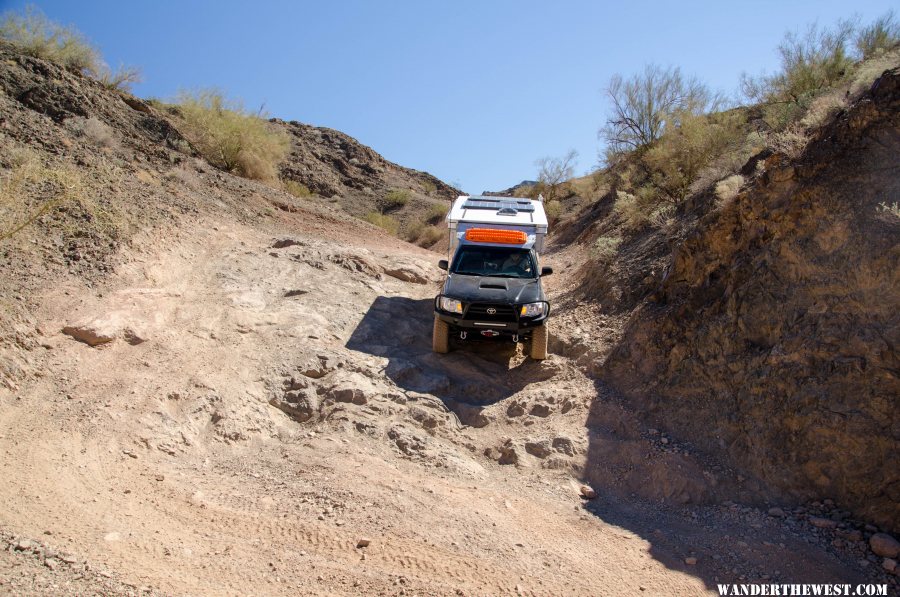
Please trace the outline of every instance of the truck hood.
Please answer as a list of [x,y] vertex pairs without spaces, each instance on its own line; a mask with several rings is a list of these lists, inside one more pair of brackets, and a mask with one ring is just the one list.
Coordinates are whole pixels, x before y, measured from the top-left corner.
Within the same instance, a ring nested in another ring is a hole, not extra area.
[[508,278],[485,276],[475,276],[455,274],[449,274],[443,288],[443,295],[467,302],[488,302],[502,304],[521,304],[540,301],[545,299],[539,278]]

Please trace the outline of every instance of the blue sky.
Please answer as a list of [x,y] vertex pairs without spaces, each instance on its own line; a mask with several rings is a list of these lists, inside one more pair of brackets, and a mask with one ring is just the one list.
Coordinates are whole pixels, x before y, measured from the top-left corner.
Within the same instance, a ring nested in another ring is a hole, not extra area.
[[[271,116],[334,128],[346,132],[397,163],[429,172],[472,193],[501,189],[536,175],[535,160],[545,156],[559,156],[574,148],[580,153],[577,174],[595,167],[600,144],[596,134],[608,111],[603,90],[613,73],[634,74],[647,63],[680,66],[685,73],[697,75],[713,88],[730,94],[736,90],[741,72],[758,73],[777,69],[776,47],[786,30],[799,30],[815,20],[824,25],[855,14],[868,22],[890,9],[893,2],[876,0],[843,1],[668,2],[402,1],[180,1],[159,0],[150,2],[49,0],[32,2],[54,20],[79,28],[100,50],[113,67],[121,63],[141,67],[145,81],[134,88],[139,97],[173,98],[180,89],[216,86],[253,108],[263,105]],[[27,2],[0,0],[2,9],[21,9]]]

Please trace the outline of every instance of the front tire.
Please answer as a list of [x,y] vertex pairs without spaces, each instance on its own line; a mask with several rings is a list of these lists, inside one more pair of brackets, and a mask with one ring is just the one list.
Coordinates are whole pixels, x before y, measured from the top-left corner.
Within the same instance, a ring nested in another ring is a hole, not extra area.
[[436,315],[434,316],[433,335],[433,345],[432,343],[433,352],[444,354],[449,351],[449,324],[442,320]]
[[548,354],[548,343],[549,333],[547,323],[539,327],[535,328],[532,333],[530,352],[531,358],[535,360],[543,360],[547,358]]

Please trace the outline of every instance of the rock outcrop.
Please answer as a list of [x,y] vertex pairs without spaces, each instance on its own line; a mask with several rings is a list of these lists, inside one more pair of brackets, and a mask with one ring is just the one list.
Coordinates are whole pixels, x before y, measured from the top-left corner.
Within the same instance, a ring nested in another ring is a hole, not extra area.
[[831,498],[860,517],[900,531],[900,357],[900,218],[888,208],[900,194],[900,69],[886,72],[867,95],[821,131],[796,163],[776,154],[765,160],[765,173],[731,204],[709,213],[677,250],[659,288],[633,315],[621,340],[606,363],[603,374],[638,407],[667,428],[712,452],[726,452],[731,462],[751,472],[785,497],[799,499]]

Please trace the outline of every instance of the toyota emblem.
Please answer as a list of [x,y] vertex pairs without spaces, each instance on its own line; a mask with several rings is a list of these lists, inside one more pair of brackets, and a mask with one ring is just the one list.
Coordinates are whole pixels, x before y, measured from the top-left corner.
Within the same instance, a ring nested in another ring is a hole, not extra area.
[[495,315],[497,311],[496,308],[491,307],[486,309],[486,313],[490,315]]

